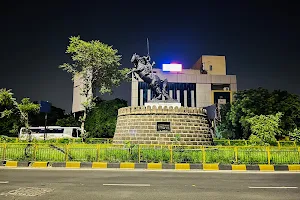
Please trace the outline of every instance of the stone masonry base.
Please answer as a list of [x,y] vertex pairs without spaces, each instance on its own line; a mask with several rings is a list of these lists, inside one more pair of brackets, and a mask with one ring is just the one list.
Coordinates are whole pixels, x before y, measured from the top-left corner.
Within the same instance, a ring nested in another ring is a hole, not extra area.
[[[113,144],[122,144],[129,142],[132,144],[146,144],[169,145],[175,144],[182,145],[212,145],[212,136],[209,130],[209,126],[206,117],[206,110],[200,108],[176,107],[162,108],[160,105],[157,109],[155,106],[151,107],[138,106],[140,107],[127,107],[119,109],[117,123],[115,133],[113,140]],[[166,123],[170,123],[170,130],[160,131],[156,128],[158,122]]]

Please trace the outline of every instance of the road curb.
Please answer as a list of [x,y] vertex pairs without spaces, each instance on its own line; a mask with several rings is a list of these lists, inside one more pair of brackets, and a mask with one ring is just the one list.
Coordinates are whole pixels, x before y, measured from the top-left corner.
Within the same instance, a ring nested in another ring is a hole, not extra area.
[[243,165],[245,164],[237,165],[230,165],[214,163],[210,164],[201,164],[179,163],[142,163],[124,162],[118,163],[96,162],[43,162],[11,161],[0,161],[0,166],[4,166],[8,168],[14,167],[15,168],[19,167],[38,168],[48,168],[52,167],[74,169],[82,168],[109,169],[129,169],[134,170],[134,169],[157,170],[188,170],[215,171],[229,170],[236,171],[261,171],[265,172],[280,171],[287,171],[300,172],[300,164],[286,165],[259,165],[261,164],[253,165]]

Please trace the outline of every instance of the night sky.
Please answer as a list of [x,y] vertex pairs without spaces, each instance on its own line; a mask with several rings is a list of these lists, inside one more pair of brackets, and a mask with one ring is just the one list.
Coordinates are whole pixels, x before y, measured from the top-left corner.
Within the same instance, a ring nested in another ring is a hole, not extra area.
[[[139,1],[74,1],[61,1],[60,3],[28,2],[7,1],[0,6],[1,15],[0,60],[0,88],[11,88],[18,99],[29,96],[33,101],[48,100],[55,106],[60,107],[70,112],[72,103],[72,85],[71,76],[57,67],[70,58],[65,52],[70,36],[80,35],[83,40],[99,40],[118,49],[123,58],[121,62],[124,67],[131,67],[130,60],[133,53],[147,54],[146,37],[150,40],[150,56],[156,63],[156,67],[160,67],[164,63],[175,61],[182,63],[184,68],[190,68],[201,55],[225,55],[227,63],[227,74],[237,74],[238,90],[261,87],[269,89],[276,89],[287,90],[293,93],[300,94],[299,73],[300,56],[299,51],[300,45],[299,38],[300,32],[297,5],[289,4],[289,1],[256,4],[245,1],[177,1],[178,3],[163,1]],[[115,90],[114,96],[104,96],[110,99],[116,97],[126,99],[130,105],[130,84],[126,83]]]

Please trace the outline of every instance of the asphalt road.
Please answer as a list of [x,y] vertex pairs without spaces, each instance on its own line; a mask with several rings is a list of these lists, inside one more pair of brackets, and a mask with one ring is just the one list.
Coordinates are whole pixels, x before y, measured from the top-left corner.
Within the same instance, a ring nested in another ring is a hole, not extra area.
[[[208,172],[184,172],[150,171],[91,170],[85,170],[47,169],[43,170],[39,169],[8,169],[0,168],[0,199],[10,200],[14,199],[61,200],[107,200],[137,199],[148,200],[158,199],[187,200],[191,199],[202,200],[224,200],[228,199],[233,200],[267,200],[271,199],[286,200],[300,200],[300,173],[262,173]],[[38,194],[40,196],[33,196]]]

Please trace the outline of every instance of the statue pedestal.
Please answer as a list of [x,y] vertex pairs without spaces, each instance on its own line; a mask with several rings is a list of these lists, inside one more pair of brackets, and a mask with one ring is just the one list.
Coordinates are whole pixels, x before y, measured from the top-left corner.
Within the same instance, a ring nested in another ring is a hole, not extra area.
[[206,110],[202,108],[180,107],[182,108],[161,108],[163,107],[156,108],[156,105],[152,108],[143,106],[138,106],[136,107],[126,107],[118,109],[118,117],[114,136],[113,140],[113,144],[123,145],[129,142],[130,144],[161,145],[212,145],[213,140],[212,135],[209,130],[209,124],[207,117]]
[[180,108],[181,106],[181,102],[180,104],[177,100],[171,99],[167,100],[152,100],[146,103],[145,102],[145,107],[151,106],[149,107],[153,108],[153,106],[156,106],[157,109],[159,106],[162,106],[163,109],[166,105],[167,108],[173,107],[173,108],[177,107]]

